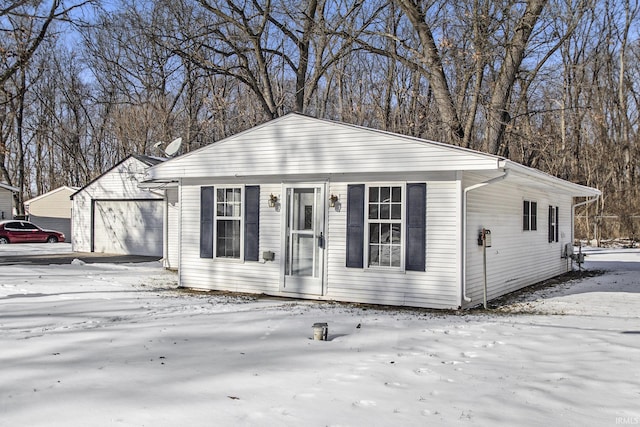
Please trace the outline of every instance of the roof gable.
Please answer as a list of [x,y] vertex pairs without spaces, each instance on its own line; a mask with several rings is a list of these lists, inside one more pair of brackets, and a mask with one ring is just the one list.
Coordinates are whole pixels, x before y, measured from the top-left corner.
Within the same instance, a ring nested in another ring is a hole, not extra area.
[[214,177],[237,176],[320,174],[432,171],[480,170],[496,169],[501,158],[486,154],[449,145],[361,127],[347,124],[318,119],[298,114],[292,113],[153,167],[149,170],[148,178],[155,179],[210,176]]
[[[133,155],[129,155],[110,169],[105,172],[71,195],[71,200],[80,193],[87,191],[94,192],[94,187],[106,187],[104,188],[95,188],[100,193],[107,193],[114,190],[131,195],[135,194],[139,191],[138,184],[144,177],[144,172],[150,165],[162,162],[163,159],[152,158],[147,156]],[[101,180],[105,184],[100,184]]]
[[276,176],[284,179],[288,176],[348,174],[366,173],[395,173],[408,174],[414,172],[475,171],[497,172],[509,169],[511,178],[518,176],[529,186],[533,183],[575,196],[599,196],[599,190],[569,182],[497,156],[451,145],[364,127],[314,118],[296,113],[289,114],[181,156],[147,169],[146,181],[165,182],[182,178],[215,178],[265,176]]
[[66,192],[70,195],[76,192],[79,188],[78,187],[62,186],[52,190],[30,199],[24,202],[25,206],[29,204],[54,195],[60,192]]

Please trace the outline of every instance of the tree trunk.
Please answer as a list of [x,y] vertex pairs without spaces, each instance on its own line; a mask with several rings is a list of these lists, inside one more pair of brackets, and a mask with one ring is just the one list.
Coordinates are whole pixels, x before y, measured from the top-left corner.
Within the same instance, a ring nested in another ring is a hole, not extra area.
[[411,0],[395,0],[407,17],[416,31],[422,46],[422,51],[428,72],[429,83],[432,90],[435,103],[440,115],[440,119],[448,136],[448,142],[459,146],[464,138],[464,131],[454,104],[445,73],[440,55],[432,32],[430,27],[426,22],[425,17],[425,13],[420,6]]
[[502,147],[504,131],[511,118],[508,112],[508,104],[516,78],[520,68],[530,37],[542,11],[548,0],[529,0],[524,13],[515,29],[511,42],[507,47],[504,59],[494,87],[487,115],[487,122],[485,132],[485,141],[487,153],[498,154],[505,149]]

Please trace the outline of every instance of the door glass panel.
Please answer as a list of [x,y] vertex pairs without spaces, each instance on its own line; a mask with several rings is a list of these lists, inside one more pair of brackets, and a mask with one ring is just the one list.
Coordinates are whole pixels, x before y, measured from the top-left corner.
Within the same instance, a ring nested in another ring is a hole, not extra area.
[[293,210],[290,205],[291,205],[293,200],[292,195],[293,190],[289,187],[286,191],[286,220],[285,243],[285,275],[291,275],[291,236],[292,214]]
[[286,192],[288,206],[287,213],[285,267],[285,274],[289,276],[310,277],[319,277],[319,272],[318,266],[319,254],[317,230],[321,228],[319,221],[317,209],[319,205],[320,189],[316,188],[289,188]]
[[292,268],[291,275],[296,276],[313,276],[314,274],[313,251],[314,237],[312,236],[300,234],[295,234],[292,240],[292,250],[293,254],[292,261]]

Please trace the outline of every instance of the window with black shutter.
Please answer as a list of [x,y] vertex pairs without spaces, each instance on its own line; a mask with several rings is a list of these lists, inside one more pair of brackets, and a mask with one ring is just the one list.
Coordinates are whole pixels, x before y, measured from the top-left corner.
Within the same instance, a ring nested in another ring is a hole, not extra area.
[[240,187],[201,187],[200,226],[200,258],[218,258],[239,259],[244,258],[245,261],[259,261],[259,201],[260,193],[259,186]]
[[537,231],[537,202],[534,201],[524,200],[523,205],[523,231]]
[[348,186],[347,199],[347,255],[346,266],[355,268],[372,267],[394,268],[418,271],[425,271],[426,267],[426,183],[410,183],[408,184],[372,185],[356,184]]

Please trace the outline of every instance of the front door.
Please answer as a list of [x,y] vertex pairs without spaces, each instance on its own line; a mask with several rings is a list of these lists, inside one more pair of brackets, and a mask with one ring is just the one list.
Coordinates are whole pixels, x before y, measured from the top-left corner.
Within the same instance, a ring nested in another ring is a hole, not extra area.
[[323,295],[323,276],[325,236],[325,225],[324,184],[284,185],[284,205],[285,213],[284,218],[283,261],[281,266],[283,271],[282,288],[283,292],[318,295]]

